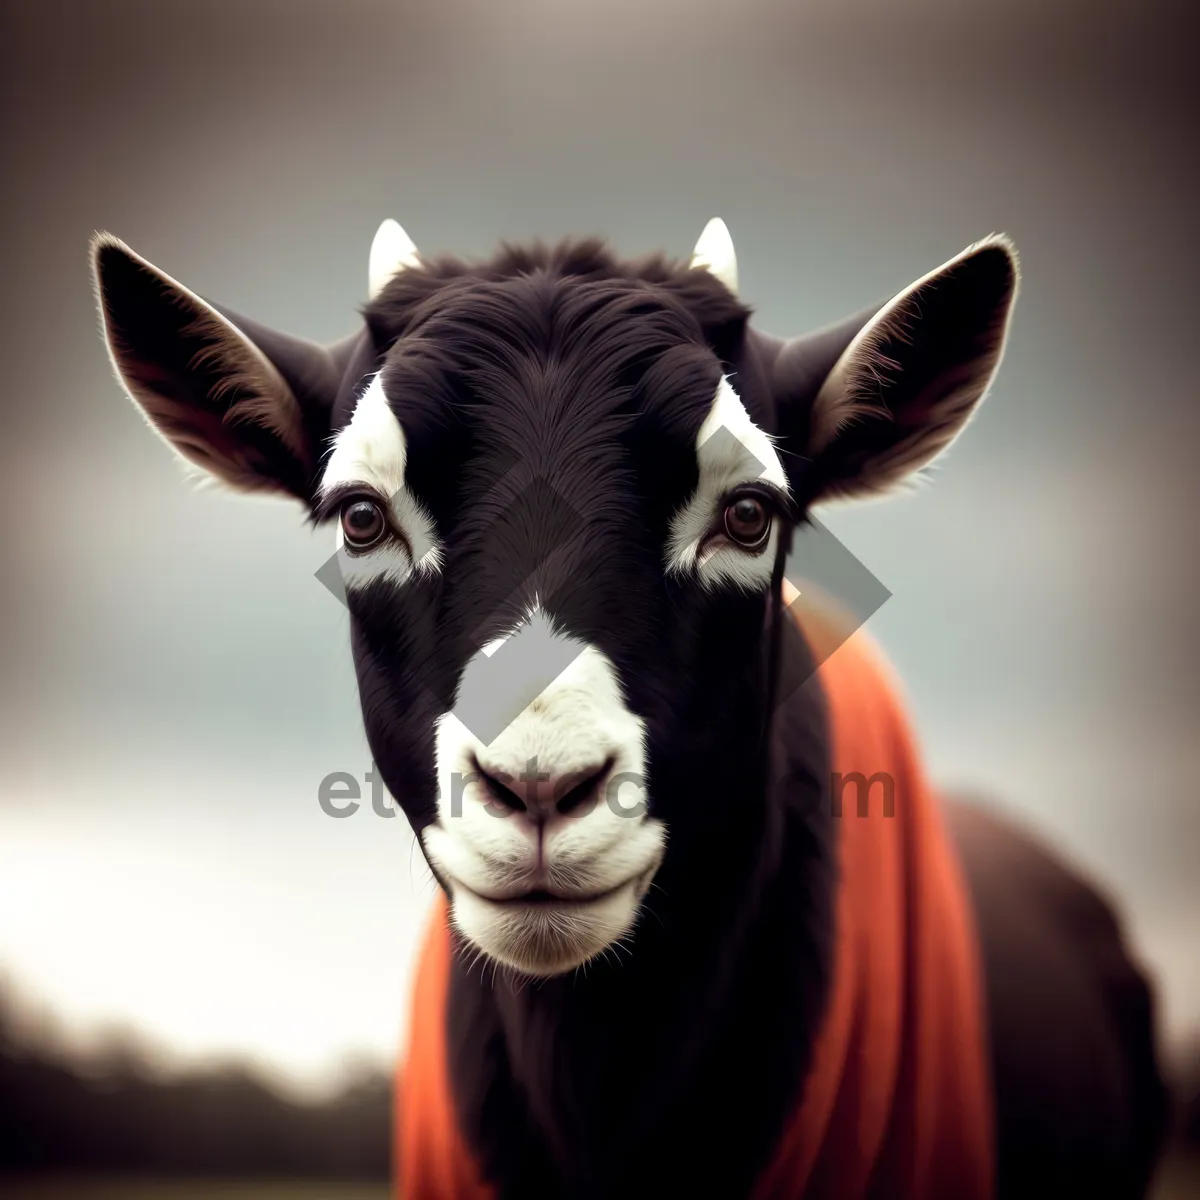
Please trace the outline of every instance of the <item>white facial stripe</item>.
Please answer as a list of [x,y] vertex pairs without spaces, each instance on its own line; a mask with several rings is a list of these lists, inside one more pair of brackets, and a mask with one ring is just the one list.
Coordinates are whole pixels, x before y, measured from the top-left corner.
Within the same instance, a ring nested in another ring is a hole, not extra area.
[[346,548],[340,525],[337,531],[337,560],[345,588],[349,591],[362,591],[380,579],[386,579],[396,586],[402,585],[411,577],[415,570],[423,569],[419,562],[415,565],[402,543],[391,541],[367,552],[352,552]]
[[549,620],[541,609],[540,602],[536,596],[521,618],[512,628],[480,648],[479,653],[485,657],[490,658],[523,627],[531,625],[536,621],[548,624]]
[[738,485],[758,481],[772,484],[789,494],[786,475],[770,436],[753,422],[727,378],[722,378],[708,415],[695,439],[699,476],[696,492],[672,519],[667,549],[667,569],[671,572],[697,571],[701,583],[710,586],[724,581],[750,590],[761,590],[769,585],[778,535],[778,522],[773,526],[766,550],[755,556],[726,543],[700,555],[701,543],[719,517],[722,499]]
[[[753,422],[739,397],[727,378],[723,377],[718,387],[712,407],[697,436],[697,447],[703,484],[708,483],[727,489],[738,483],[761,479],[786,491],[788,486],[786,476],[771,437]],[[724,428],[733,438],[718,436]]]
[[[630,930],[642,896],[663,855],[667,829],[644,812],[646,759],[644,723],[627,706],[614,664],[600,650],[555,631],[549,618],[535,607],[514,631],[478,652],[483,660],[496,656],[504,671],[464,669],[454,710],[439,718],[436,734],[439,820],[421,832],[430,860],[451,882],[453,921],[470,942],[498,961],[537,974],[553,974],[587,961]],[[532,765],[550,789],[579,773],[610,762],[609,792],[588,810],[566,819],[551,819],[540,842],[522,813],[499,816],[474,768],[477,762],[493,773],[519,779]],[[515,894],[532,886],[586,893],[616,889],[607,901],[584,910],[553,913],[554,930],[543,929],[541,915],[507,913],[477,896]],[[563,650],[565,665],[501,731],[479,734],[460,719],[475,724],[480,687],[491,705],[511,686],[519,697],[517,708],[528,698],[519,681],[530,672],[535,678],[544,666],[547,639]]]
[[407,454],[406,440],[402,429],[388,402],[380,376],[377,372],[359,399],[350,421],[337,436],[322,479],[322,492],[326,494],[338,486],[350,483],[368,484],[388,498],[403,489]]
[[388,499],[393,521],[412,547],[412,557],[393,539],[383,541],[376,550],[352,554],[345,549],[340,525],[337,532],[338,559],[347,589],[364,587],[383,576],[398,584],[404,582],[413,571],[432,572],[440,569],[442,558],[433,520],[404,484],[408,449],[403,429],[388,403],[379,374],[374,375],[359,400],[350,421],[337,437],[320,485],[323,496],[344,485],[362,485]]
[[724,584],[732,585],[748,592],[762,592],[769,588],[779,536],[777,518],[773,523],[766,547],[757,554],[750,554],[730,544],[725,544],[715,548],[698,559],[695,565],[700,585],[709,588]]

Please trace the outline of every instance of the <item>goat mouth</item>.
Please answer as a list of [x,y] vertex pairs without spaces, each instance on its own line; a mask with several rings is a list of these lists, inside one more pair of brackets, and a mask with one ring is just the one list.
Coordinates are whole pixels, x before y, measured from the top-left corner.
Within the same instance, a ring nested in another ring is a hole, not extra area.
[[605,890],[586,894],[562,894],[539,888],[512,895],[496,896],[480,892],[456,880],[459,886],[477,898],[491,904],[509,907],[581,907],[607,900],[640,879],[644,872],[629,878]]

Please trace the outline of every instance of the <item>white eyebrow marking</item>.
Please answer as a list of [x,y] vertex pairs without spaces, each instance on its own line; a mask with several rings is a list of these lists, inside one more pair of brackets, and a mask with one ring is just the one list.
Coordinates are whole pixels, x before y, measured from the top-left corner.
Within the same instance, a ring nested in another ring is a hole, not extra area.
[[363,588],[383,575],[399,585],[414,571],[436,573],[442,566],[442,554],[433,519],[406,486],[407,444],[402,426],[389,404],[379,373],[374,374],[358,401],[350,421],[337,436],[319,488],[323,497],[340,486],[364,485],[388,500],[392,518],[411,546],[412,556],[393,539],[384,541],[377,549],[353,554],[346,550],[340,524],[337,531],[338,559],[346,589]]
[[754,423],[728,379],[723,377],[718,387],[710,410],[697,435],[696,444],[699,478],[695,492],[671,520],[667,549],[667,571],[672,574],[695,570],[706,587],[722,580],[750,590],[761,590],[769,586],[778,536],[778,521],[774,522],[767,548],[757,557],[730,545],[720,546],[700,556],[700,544],[717,518],[721,499],[737,485],[759,481],[772,484],[790,496],[786,475],[771,436]]
[[[697,436],[697,450],[702,476],[726,489],[740,483],[760,479],[788,492],[787,478],[771,437],[753,422],[740,398],[727,378],[723,376],[711,409]],[[721,436],[720,430],[726,430],[733,437]]]
[[358,400],[350,421],[336,436],[333,450],[322,478],[321,491],[327,495],[334,487],[351,483],[368,484],[385,496],[390,497],[404,488],[407,457],[407,444],[401,425],[391,408],[382,385],[380,374],[376,373]]

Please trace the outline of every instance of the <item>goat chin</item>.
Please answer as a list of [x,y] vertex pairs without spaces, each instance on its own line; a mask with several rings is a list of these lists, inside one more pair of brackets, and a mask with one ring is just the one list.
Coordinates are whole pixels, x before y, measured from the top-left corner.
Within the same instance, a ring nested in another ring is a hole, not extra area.
[[452,887],[452,921],[467,943],[487,957],[520,974],[544,979],[572,971],[603,954],[632,930],[649,878],[643,877],[629,881],[598,899],[577,901],[539,900],[535,902],[488,900],[463,887]]

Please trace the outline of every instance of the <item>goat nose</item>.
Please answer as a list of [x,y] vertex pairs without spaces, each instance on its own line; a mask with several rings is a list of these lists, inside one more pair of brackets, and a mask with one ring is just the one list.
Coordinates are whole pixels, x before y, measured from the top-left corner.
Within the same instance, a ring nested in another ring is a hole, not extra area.
[[535,761],[526,764],[526,768],[515,776],[494,764],[475,761],[476,772],[492,803],[510,811],[525,813],[531,819],[542,822],[556,815],[567,816],[578,813],[587,804],[599,799],[601,788],[613,765],[612,758],[599,763],[567,771],[551,772],[539,770]]

